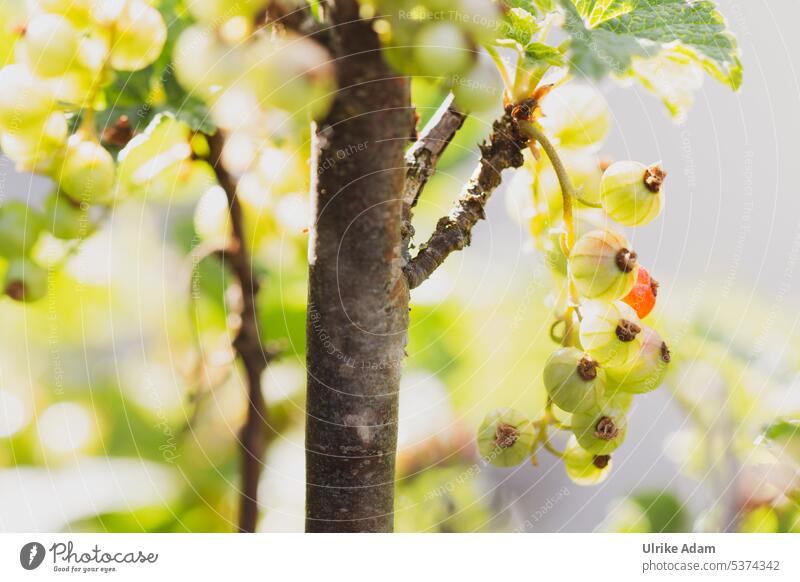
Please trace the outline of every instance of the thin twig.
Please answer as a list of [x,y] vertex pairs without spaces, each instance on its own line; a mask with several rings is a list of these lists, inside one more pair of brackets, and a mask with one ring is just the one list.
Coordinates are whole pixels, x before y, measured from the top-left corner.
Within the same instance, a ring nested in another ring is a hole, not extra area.
[[467,116],[453,107],[453,95],[449,94],[421,132],[418,139],[406,154],[407,173],[404,189],[404,203],[412,208],[416,205],[420,193],[435,170],[437,162],[457,132],[462,126]]
[[242,481],[238,527],[240,532],[254,532],[258,515],[257,493],[265,444],[267,422],[261,385],[261,378],[270,358],[261,343],[258,324],[257,299],[260,284],[253,273],[251,259],[245,243],[244,225],[242,209],[236,193],[236,181],[223,166],[221,159],[224,142],[221,132],[208,136],[209,150],[209,161],[215,172],[218,181],[228,197],[232,234],[231,243],[223,256],[240,285],[242,298],[241,323],[232,344],[245,369],[248,393],[248,406],[246,420],[241,432],[240,439],[242,459]]
[[511,115],[512,108],[508,107],[502,117],[494,122],[492,134],[489,139],[480,146],[481,159],[475,172],[469,181],[464,192],[457,201],[449,215],[441,218],[429,240],[421,246],[416,256],[405,266],[404,271],[410,288],[415,288],[428,278],[444,261],[453,252],[465,248],[470,242],[472,229],[479,220],[485,217],[485,206],[491,195],[501,182],[501,174],[504,169],[521,167],[524,161],[522,151],[526,147],[529,139],[518,131],[517,122]]
[[420,195],[426,184],[435,172],[438,161],[451,141],[466,119],[466,115],[453,107],[453,95],[449,94],[426,125],[415,143],[408,151],[405,157],[406,163],[406,177],[403,196],[402,248],[407,261],[409,259],[408,251],[414,231],[411,221],[412,217],[412,210],[416,205]]

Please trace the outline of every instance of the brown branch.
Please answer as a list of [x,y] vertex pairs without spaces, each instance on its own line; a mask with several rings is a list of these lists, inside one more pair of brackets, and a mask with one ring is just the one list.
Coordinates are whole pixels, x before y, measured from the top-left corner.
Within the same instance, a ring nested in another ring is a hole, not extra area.
[[407,255],[411,239],[415,233],[411,222],[412,216],[412,210],[416,205],[420,194],[430,178],[435,172],[439,159],[457,132],[462,126],[467,116],[453,107],[453,97],[451,93],[442,103],[437,111],[424,128],[418,139],[406,154],[406,177],[403,196],[403,221],[401,225],[402,245],[403,252]]
[[491,137],[480,146],[481,158],[478,166],[466,186],[465,190],[452,209],[449,215],[441,218],[429,240],[421,246],[416,256],[403,268],[410,288],[415,288],[428,278],[445,260],[452,252],[463,249],[470,244],[472,227],[481,219],[485,218],[485,207],[491,195],[501,182],[501,174],[504,169],[521,167],[523,163],[522,150],[528,145],[528,138],[519,131],[516,122],[511,113],[512,107],[509,106],[503,116],[494,122]]
[[242,532],[254,532],[258,515],[257,492],[266,437],[266,420],[261,383],[261,377],[271,356],[262,348],[258,325],[257,298],[259,283],[253,273],[251,259],[245,243],[244,223],[242,209],[236,193],[236,181],[224,167],[221,160],[224,141],[221,131],[207,137],[209,144],[209,162],[214,169],[219,183],[228,197],[232,234],[231,243],[223,256],[240,285],[242,298],[241,323],[232,344],[245,369],[248,393],[248,408],[245,422],[240,435],[242,462],[242,481],[238,530]]

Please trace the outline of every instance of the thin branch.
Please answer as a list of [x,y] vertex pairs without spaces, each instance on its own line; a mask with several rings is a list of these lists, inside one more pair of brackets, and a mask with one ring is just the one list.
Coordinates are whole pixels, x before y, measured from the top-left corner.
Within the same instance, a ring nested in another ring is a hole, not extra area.
[[439,159],[457,132],[462,126],[467,116],[453,107],[453,97],[451,93],[442,103],[437,111],[426,125],[415,143],[408,151],[405,157],[406,163],[406,176],[403,197],[403,221],[401,226],[402,248],[408,261],[408,251],[414,231],[411,221],[412,217],[412,210],[415,206],[424,187],[435,172]]
[[257,298],[259,283],[253,273],[251,259],[245,243],[244,225],[242,209],[236,193],[236,181],[223,166],[221,159],[224,142],[221,132],[208,136],[209,148],[209,162],[214,169],[218,182],[225,192],[228,199],[231,221],[232,239],[229,247],[223,256],[239,283],[242,297],[241,321],[232,345],[245,369],[248,393],[248,406],[246,420],[241,432],[240,439],[242,459],[242,481],[239,520],[239,532],[254,532],[258,515],[257,491],[266,439],[266,418],[261,383],[261,377],[271,357],[264,349],[261,343],[258,325]]
[[421,246],[419,252],[406,266],[404,270],[410,288],[415,288],[428,278],[445,260],[452,252],[463,249],[470,244],[472,227],[481,219],[485,218],[485,207],[491,195],[500,184],[502,171],[509,168],[517,168],[523,165],[522,149],[527,148],[528,138],[519,132],[516,121],[511,114],[512,107],[508,107],[502,117],[494,122],[491,137],[480,146],[481,158],[478,166],[466,186],[465,190],[452,209],[449,215],[440,219],[433,233],[427,242]]
[[429,179],[434,173],[439,159],[457,132],[462,126],[467,116],[453,107],[453,96],[451,93],[442,103],[437,111],[425,126],[418,139],[406,154],[407,173],[404,189],[404,203],[412,208],[416,205],[419,195]]

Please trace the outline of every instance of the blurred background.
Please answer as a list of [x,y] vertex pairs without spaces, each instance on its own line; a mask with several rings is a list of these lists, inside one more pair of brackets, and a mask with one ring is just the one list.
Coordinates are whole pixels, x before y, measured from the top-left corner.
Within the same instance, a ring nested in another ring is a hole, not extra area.
[[[549,337],[552,277],[530,239],[524,197],[529,184],[510,172],[488,206],[488,220],[476,226],[471,248],[458,254],[412,295],[411,334],[402,387],[396,528],[402,531],[800,531],[800,511],[785,493],[797,486],[797,466],[772,439],[763,438],[764,427],[800,414],[799,331],[800,187],[795,176],[800,140],[800,83],[795,69],[800,40],[791,27],[800,19],[800,5],[790,0],[719,0],[742,49],[746,81],[738,94],[707,79],[682,123],[676,123],[657,100],[639,88],[600,84],[613,117],[612,131],[601,152],[616,159],[661,160],[668,173],[665,213],[648,227],[629,232],[642,261],[661,283],[655,322],[678,357],[665,386],[635,400],[627,440],[615,456],[611,476],[591,488],[571,483],[558,459],[541,453],[538,464],[502,470],[484,465],[475,452],[474,433],[487,410],[509,405],[536,416],[545,403],[540,369],[554,345]],[[219,193],[211,189],[196,213],[193,199],[134,200],[115,206],[104,226],[48,278],[48,298],[30,307],[0,301],[0,531],[234,531],[239,487],[237,433],[245,415],[245,385],[229,348],[226,276],[218,262],[190,251],[215,232]],[[308,212],[306,151],[275,149],[268,163],[278,183],[268,205],[251,208],[256,260],[266,279],[260,305],[264,337],[282,350],[282,357],[265,372],[264,388],[272,430],[260,490],[262,531],[302,531],[306,234]],[[477,161],[476,144],[487,135],[496,111],[470,118],[448,151],[417,212],[419,242],[448,209]],[[47,181],[16,173],[10,161],[0,157],[0,198],[35,201],[51,191]],[[437,89],[420,81],[413,90],[423,118],[430,116],[442,97]],[[45,240],[39,254],[57,253]]]

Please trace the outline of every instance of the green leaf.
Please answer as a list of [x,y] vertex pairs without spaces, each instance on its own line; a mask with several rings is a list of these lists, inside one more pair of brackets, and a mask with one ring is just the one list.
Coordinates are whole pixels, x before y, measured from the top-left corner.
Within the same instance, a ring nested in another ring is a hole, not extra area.
[[631,12],[636,6],[639,0],[572,0],[578,12],[588,27],[592,28],[612,18]]
[[639,82],[647,90],[660,98],[674,120],[680,122],[684,120],[694,101],[694,92],[702,86],[703,78],[703,72],[697,63],[690,57],[675,49],[666,49],[653,58],[642,58],[634,57],[631,68],[628,75]]
[[500,38],[503,40],[511,40],[519,44],[523,49],[532,42],[539,29],[539,26],[533,13],[523,8],[516,7],[510,9],[506,14],[506,20]]
[[709,74],[721,81],[726,83],[733,89],[738,89],[742,79],[742,69],[736,40],[728,30],[724,17],[717,11],[713,2],[706,0],[697,1],[687,0],[638,0],[635,10],[602,23],[599,28],[621,36],[628,36],[661,44],[678,43],[687,50]]
[[635,37],[626,35],[621,35],[602,29],[588,29],[576,9],[571,0],[562,0],[565,11],[565,19],[564,28],[571,37],[571,44],[569,54],[570,67],[577,75],[597,80],[605,76],[610,72],[622,74],[629,69],[632,57],[638,55],[643,56],[647,54],[645,49]]
[[535,63],[545,63],[554,66],[562,66],[564,62],[563,50],[559,48],[537,42],[529,43],[525,48],[525,55],[526,59]]
[[664,48],[678,49],[691,58],[713,77],[727,84],[734,90],[739,88],[742,80],[742,69],[736,40],[728,30],[723,16],[717,11],[714,3],[708,0],[561,0],[566,14],[565,28],[572,37],[571,64],[578,73],[592,77],[600,77],[608,72],[625,73],[633,56],[654,57]]

